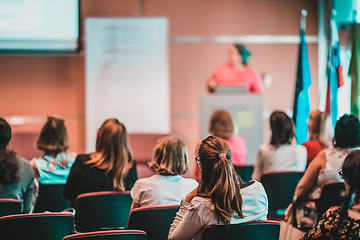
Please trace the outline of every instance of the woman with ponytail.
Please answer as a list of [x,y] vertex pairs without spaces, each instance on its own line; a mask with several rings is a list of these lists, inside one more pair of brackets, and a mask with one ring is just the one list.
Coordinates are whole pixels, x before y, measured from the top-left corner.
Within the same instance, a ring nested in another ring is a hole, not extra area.
[[65,198],[71,200],[71,206],[74,207],[77,196],[83,193],[101,191],[121,191],[130,190],[137,179],[136,162],[132,158],[128,136],[125,126],[116,119],[112,118],[113,119],[107,119],[98,130],[96,144],[96,152],[89,154],[84,154],[78,155],[70,171],[63,193]]
[[172,240],[177,239],[200,239],[203,227],[206,225],[214,225],[212,224],[225,225],[257,220],[266,220],[268,205],[267,197],[264,189],[260,183],[256,181],[252,181],[248,183],[244,183],[236,173],[231,162],[231,152],[228,143],[221,138],[214,136],[210,136],[203,140],[199,148],[198,158],[196,160],[200,168],[200,179],[199,186],[191,192],[182,200],[180,209],[177,214],[171,227],[168,238]]
[[17,157],[15,152],[6,148],[12,136],[11,129],[10,125],[2,118],[0,118],[0,198],[8,198],[17,199],[21,201],[22,213],[29,213],[31,210],[31,204],[33,196],[34,184],[34,173],[31,164],[25,159]]

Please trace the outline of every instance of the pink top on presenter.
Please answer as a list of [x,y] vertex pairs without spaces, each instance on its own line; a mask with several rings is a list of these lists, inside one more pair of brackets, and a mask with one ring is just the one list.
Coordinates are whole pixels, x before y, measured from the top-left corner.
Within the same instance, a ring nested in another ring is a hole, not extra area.
[[222,62],[224,63],[219,64],[216,69],[213,75],[213,78],[218,86],[248,86],[248,92],[261,93],[263,92],[261,78],[259,74],[252,68],[247,66],[242,66],[241,68],[231,65],[227,62]]

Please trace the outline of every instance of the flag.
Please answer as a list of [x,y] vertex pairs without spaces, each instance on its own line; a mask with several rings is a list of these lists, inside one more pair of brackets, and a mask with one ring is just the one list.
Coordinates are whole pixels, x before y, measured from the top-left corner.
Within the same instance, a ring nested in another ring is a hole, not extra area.
[[352,81],[351,82],[351,113],[358,117],[359,117],[359,105],[360,85],[360,47],[357,30],[357,26],[356,22],[354,22],[353,26],[352,39],[353,37],[352,44],[352,54],[350,62],[349,70],[348,75],[351,76]]
[[307,140],[307,136],[308,130],[307,120],[309,117],[309,113],[310,107],[308,90],[311,84],[311,78],[308,57],[307,47],[305,39],[305,30],[301,28],[300,31],[300,40],[298,61],[297,74],[293,111],[293,119],[295,126],[295,130],[298,144],[301,144]]
[[338,97],[337,99],[338,92],[338,88],[342,86],[343,84],[342,68],[340,58],[340,53],[339,38],[336,23],[334,17],[330,22],[331,32],[331,43],[330,50],[328,58],[327,75],[327,84],[326,107],[326,112],[328,112],[331,117],[333,128],[335,125],[337,120],[338,112]]

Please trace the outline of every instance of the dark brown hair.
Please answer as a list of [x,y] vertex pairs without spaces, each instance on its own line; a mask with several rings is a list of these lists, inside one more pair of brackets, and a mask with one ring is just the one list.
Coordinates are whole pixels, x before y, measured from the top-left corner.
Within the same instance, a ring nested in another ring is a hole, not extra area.
[[96,152],[90,154],[91,159],[86,164],[94,164],[97,168],[102,169],[106,169],[106,172],[111,176],[113,184],[113,190],[119,190],[124,191],[125,189],[123,179],[126,175],[128,170],[127,165],[132,164],[132,156],[127,132],[125,126],[116,119],[112,118],[106,120],[99,129],[97,133],[96,146]]
[[212,113],[210,121],[209,132],[213,135],[226,139],[232,138],[234,134],[234,123],[233,125],[232,117],[228,111],[220,109],[222,110],[217,110]]
[[[345,181],[350,185],[355,174],[356,167],[360,160],[360,150],[355,150],[351,152],[350,152],[345,159],[342,168],[342,176]],[[358,205],[359,204],[360,196],[360,182],[356,184],[355,190],[356,188],[355,197],[355,202],[356,200]]]
[[48,117],[47,121],[44,125],[39,136],[36,146],[38,147],[36,148],[45,152],[45,154],[55,155],[61,152],[65,151],[69,148],[69,144],[67,132],[66,128],[64,124],[64,120],[58,118],[52,117]]
[[276,147],[276,149],[279,145],[284,144],[291,144],[292,141],[295,136],[294,127],[292,120],[289,118],[287,114],[281,111],[275,111],[271,114],[270,119],[270,126],[272,133],[270,144]]
[[335,147],[344,149],[346,148],[350,148],[359,147],[360,145],[360,124],[359,120],[356,116],[349,114],[351,115],[344,114],[337,122],[335,128],[335,132],[333,141]]
[[1,118],[0,119],[0,184],[10,184],[17,183],[19,180],[18,169],[18,163],[16,157],[16,153],[6,148],[12,136],[11,128],[10,126],[5,119]]
[[231,217],[236,217],[235,212],[239,218],[243,218],[242,207],[242,199],[240,191],[240,186],[241,180],[236,173],[231,162],[231,153],[230,148],[227,142],[221,138],[214,136],[210,136],[203,140],[199,148],[199,156],[201,164],[201,176],[199,186],[199,195],[210,198],[215,207],[214,211],[220,220],[226,224],[230,224]]
[[160,139],[155,147],[153,160],[149,164],[149,166],[154,168],[160,175],[180,175],[184,174],[188,171],[189,167],[189,162],[188,151],[186,146],[184,142],[180,139],[176,137],[167,136]]

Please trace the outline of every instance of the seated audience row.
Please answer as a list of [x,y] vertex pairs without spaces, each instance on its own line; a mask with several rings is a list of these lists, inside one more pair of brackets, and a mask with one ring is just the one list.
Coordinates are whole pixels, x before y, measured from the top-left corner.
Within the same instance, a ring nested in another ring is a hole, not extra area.
[[259,181],[264,173],[284,171],[304,171],[306,167],[307,154],[306,147],[296,144],[295,137],[294,126],[292,120],[288,117],[286,113],[279,111],[274,111],[270,117],[270,126],[272,133],[270,143],[260,145],[258,152],[253,174],[251,178]]
[[[355,196],[353,200],[352,205],[345,214],[347,214],[340,223],[340,217],[342,210],[340,206],[335,206],[330,208],[322,215],[320,219],[300,240],[315,239],[359,239],[360,233],[360,184],[358,181],[355,186]],[[342,170],[339,173],[344,180],[346,190],[349,191],[350,189],[350,185],[355,175],[355,170],[360,161],[360,150],[354,150],[346,157],[342,166]]]
[[[334,148],[329,148],[325,149],[318,154],[309,165],[302,178],[297,185],[294,196],[294,200],[300,197],[311,198],[319,198],[321,190],[324,184],[328,182],[342,182],[343,180],[339,177],[338,173],[343,163],[346,156],[353,150],[360,147],[360,123],[358,118],[353,115],[343,115],[338,121],[335,127],[335,133],[333,143]],[[292,204],[290,204],[285,214],[286,219],[292,211]],[[303,222],[304,226],[311,225],[313,223],[306,218]],[[308,203],[306,207],[314,208],[313,204]]]

